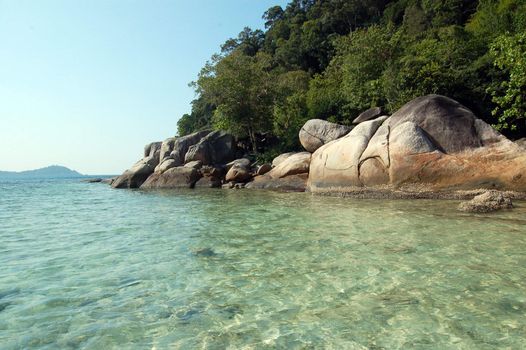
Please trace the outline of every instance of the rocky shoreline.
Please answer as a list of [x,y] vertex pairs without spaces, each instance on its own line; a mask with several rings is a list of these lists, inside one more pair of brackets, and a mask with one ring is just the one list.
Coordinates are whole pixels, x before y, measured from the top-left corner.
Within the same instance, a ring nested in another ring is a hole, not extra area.
[[[275,158],[271,164],[256,164],[238,144],[235,137],[223,131],[207,130],[146,145],[143,158],[110,183],[112,187],[149,189],[170,188],[243,188],[288,191],[307,191],[315,194],[362,198],[397,199],[471,199],[492,190],[492,194],[485,197],[495,199],[495,190],[501,191],[506,200],[526,198],[526,149],[523,142],[512,142],[476,116],[468,109],[452,99],[438,95],[428,95],[410,101],[391,116],[383,115],[380,108],[372,108],[355,119],[353,126],[340,125],[317,119],[307,121],[299,133],[299,140],[306,151],[283,154]],[[500,207],[511,208],[511,203]]]

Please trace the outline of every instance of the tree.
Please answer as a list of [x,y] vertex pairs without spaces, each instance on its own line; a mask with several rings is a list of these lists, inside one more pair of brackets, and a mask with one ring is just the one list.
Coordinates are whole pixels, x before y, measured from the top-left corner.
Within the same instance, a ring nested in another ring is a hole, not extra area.
[[201,71],[197,84],[197,92],[204,98],[217,106],[212,119],[212,123],[215,128],[228,131],[238,136],[248,136],[251,142],[253,150],[257,153],[256,133],[269,132],[272,128],[272,76],[270,70],[270,56],[261,52],[253,56],[249,56],[240,50],[235,50],[226,56],[218,56]]
[[488,89],[492,96],[497,106],[493,112],[498,118],[497,128],[501,130],[509,129],[515,131],[519,128],[525,131],[526,127],[525,123],[526,117],[526,32],[514,35],[503,35],[497,38],[491,46],[491,54],[494,58],[494,65],[507,74],[507,79],[498,84],[493,85]]

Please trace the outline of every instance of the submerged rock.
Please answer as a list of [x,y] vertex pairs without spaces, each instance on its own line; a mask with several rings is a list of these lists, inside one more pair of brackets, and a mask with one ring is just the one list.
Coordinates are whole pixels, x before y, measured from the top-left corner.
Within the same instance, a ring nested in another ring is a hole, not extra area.
[[458,209],[461,211],[475,213],[484,213],[491,212],[503,209],[512,209],[513,205],[510,197],[507,196],[501,192],[492,190],[476,196],[471,201],[463,202],[460,204]]
[[325,144],[341,137],[348,133],[353,129],[350,127],[333,123],[319,119],[311,119],[304,124],[299,133],[300,142],[307,151],[312,153]]
[[255,189],[272,190],[290,192],[304,192],[306,189],[308,174],[304,173],[302,174],[292,175],[281,178],[271,178],[268,174],[255,177],[253,181],[246,184],[246,189]]

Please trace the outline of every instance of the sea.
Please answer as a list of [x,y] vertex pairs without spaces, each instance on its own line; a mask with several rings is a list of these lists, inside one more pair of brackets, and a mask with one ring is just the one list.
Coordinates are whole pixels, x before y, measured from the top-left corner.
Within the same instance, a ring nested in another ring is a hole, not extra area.
[[284,193],[249,190],[117,190],[100,183],[86,183],[76,179],[45,179],[17,181],[0,181],[0,349],[526,349],[526,202],[515,202],[515,209],[491,214],[468,214],[457,211],[458,200],[369,200],[313,196],[308,193]]

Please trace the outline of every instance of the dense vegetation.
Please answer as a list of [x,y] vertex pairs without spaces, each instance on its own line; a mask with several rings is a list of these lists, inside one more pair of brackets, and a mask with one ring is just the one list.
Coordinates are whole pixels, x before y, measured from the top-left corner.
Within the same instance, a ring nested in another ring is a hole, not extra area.
[[246,28],[235,38],[227,40],[202,70],[194,86],[197,96],[192,105],[192,112],[183,116],[178,123],[179,135],[211,127],[229,131],[248,140],[255,151],[264,143],[268,154],[298,148],[297,133],[306,120],[317,117],[348,125],[361,111],[373,106],[381,106],[388,112],[393,112],[412,98],[431,93],[447,95],[468,106],[481,118],[492,124],[510,137],[524,136],[526,132],[526,0],[399,0],[393,1],[371,0],[292,0],[285,9],[273,7],[264,13],[265,31]]

